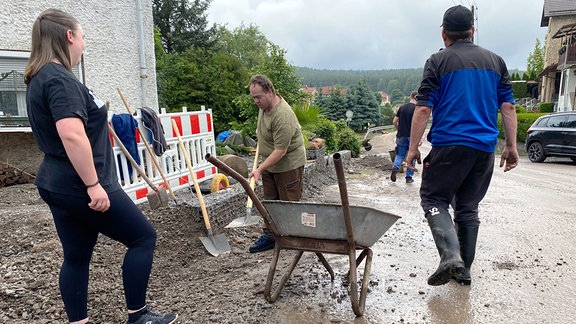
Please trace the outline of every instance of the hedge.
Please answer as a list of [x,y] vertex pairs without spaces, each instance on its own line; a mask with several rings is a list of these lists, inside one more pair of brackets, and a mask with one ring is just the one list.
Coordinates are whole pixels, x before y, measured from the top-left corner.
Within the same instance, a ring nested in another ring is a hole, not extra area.
[[[546,113],[533,113],[529,112],[527,113],[517,113],[517,142],[524,143],[526,138],[526,132],[530,126],[534,123],[535,120],[541,116],[546,115]],[[501,114],[498,115],[498,120],[499,138],[504,139],[505,135],[503,126],[501,118]]]

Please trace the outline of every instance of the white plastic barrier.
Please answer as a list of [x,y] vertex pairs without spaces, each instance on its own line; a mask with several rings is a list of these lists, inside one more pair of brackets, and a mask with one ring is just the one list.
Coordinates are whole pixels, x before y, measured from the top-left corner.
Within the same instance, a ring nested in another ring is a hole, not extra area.
[[[184,157],[179,147],[178,140],[171,121],[175,120],[198,182],[208,180],[214,177],[217,173],[216,167],[204,159],[207,153],[216,156],[212,117],[212,110],[206,110],[203,105],[200,111],[188,112],[184,106],[182,113],[165,113],[164,108],[158,116],[160,118],[168,148],[161,157],[151,156],[136,129],[136,136],[140,161],[140,166],[153,183],[160,187],[165,187],[161,174],[155,168],[152,158],[156,159],[173,192],[183,188],[193,187],[193,182]],[[148,185],[138,174],[134,169],[129,177],[128,168],[129,162],[119,146],[115,142],[112,136],[110,136],[115,157],[117,174],[121,185],[125,192],[138,204],[147,201],[146,196],[152,189]],[[147,130],[141,124],[140,109],[135,117],[148,140]]]

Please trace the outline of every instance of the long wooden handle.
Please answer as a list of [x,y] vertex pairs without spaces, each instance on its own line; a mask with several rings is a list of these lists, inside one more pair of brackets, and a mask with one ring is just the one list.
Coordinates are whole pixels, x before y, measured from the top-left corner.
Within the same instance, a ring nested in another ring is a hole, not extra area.
[[211,227],[208,215],[206,208],[200,188],[189,158],[186,150],[182,141],[178,127],[175,121],[176,120],[172,120],[173,129],[177,137],[180,148],[184,156],[189,172],[191,175],[196,193],[199,201],[205,225],[208,232],[211,233]]
[[108,127],[109,131],[113,136],[115,140],[128,160],[129,160],[133,167],[154,191],[158,191],[158,189],[153,183],[147,176],[144,171],[140,168],[136,161],[135,161],[131,155],[112,127],[108,124]]
[[[259,151],[259,142],[256,147],[256,150],[253,165],[252,172],[257,169],[258,165]],[[247,210],[248,209],[252,208],[253,203],[252,199],[248,196],[246,206]],[[255,178],[253,177],[251,177],[250,182],[250,186],[253,190],[255,186]]]
[[[164,184],[168,190],[170,194],[172,199],[176,199],[175,195],[158,162],[153,151],[144,135],[141,128],[138,123],[138,129],[141,137],[145,145],[153,163],[156,168],[160,174],[163,180]],[[123,93],[119,87],[116,88],[127,110],[132,117],[133,113],[128,103],[123,94]]]

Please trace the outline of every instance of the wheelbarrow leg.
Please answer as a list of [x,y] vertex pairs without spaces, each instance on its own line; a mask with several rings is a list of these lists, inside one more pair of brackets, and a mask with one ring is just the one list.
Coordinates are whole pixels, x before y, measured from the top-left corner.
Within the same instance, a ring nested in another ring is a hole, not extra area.
[[331,281],[334,281],[335,277],[333,270],[325,258],[322,253],[317,252],[315,253],[320,261],[324,266],[327,271],[329,272],[331,279]]
[[364,249],[357,258],[356,261],[356,267],[358,267],[369,252],[367,252],[371,250],[369,249]]
[[275,245],[274,255],[270,265],[266,283],[264,291],[264,296],[267,301],[271,303],[275,302],[283,288],[300,259],[304,252],[305,251],[298,251],[291,264],[282,277],[276,289],[272,292],[272,286],[275,272],[276,272],[277,263],[279,258],[281,249],[278,243]]
[[[372,250],[366,247],[361,253],[357,260],[354,257],[354,253],[350,253],[350,269],[349,276],[350,290],[350,294],[353,312],[358,316],[362,316],[364,312],[365,308],[365,304],[368,288],[369,277],[371,272],[371,265],[373,254]],[[358,265],[365,258],[366,258],[362,280],[361,283],[360,294],[358,297],[358,287],[356,270]]]

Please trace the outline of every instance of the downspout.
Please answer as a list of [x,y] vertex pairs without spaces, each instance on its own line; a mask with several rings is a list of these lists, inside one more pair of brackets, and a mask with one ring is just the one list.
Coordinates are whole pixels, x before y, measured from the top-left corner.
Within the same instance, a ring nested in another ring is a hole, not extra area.
[[141,0],[136,0],[137,21],[138,27],[139,46],[140,68],[140,79],[141,95],[140,93],[141,101],[141,107],[148,107],[146,98],[147,90],[147,79],[148,77],[147,72],[146,55],[145,46],[144,27],[142,15],[142,9]]

